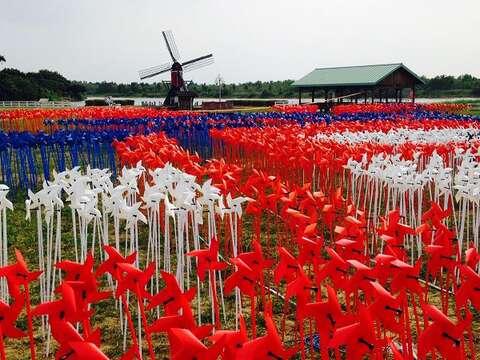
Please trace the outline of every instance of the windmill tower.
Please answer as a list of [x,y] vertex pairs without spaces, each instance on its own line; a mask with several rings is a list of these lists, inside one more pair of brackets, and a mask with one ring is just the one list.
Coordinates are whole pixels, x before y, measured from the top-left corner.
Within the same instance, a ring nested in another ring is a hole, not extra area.
[[193,105],[193,100],[198,94],[188,90],[187,85],[183,78],[183,73],[198,69],[204,67],[213,63],[213,55],[209,54],[183,62],[182,61],[172,33],[169,29],[168,31],[162,31],[162,33],[166,46],[171,58],[171,62],[141,70],[139,71],[140,79],[143,80],[149,78],[168,72],[171,74],[170,78],[168,94],[164,102],[164,106],[180,109],[191,109]]

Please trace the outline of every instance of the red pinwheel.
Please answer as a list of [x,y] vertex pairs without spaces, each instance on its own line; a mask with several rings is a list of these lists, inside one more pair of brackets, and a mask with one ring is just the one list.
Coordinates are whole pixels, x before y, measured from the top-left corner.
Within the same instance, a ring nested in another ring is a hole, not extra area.
[[109,358],[99,349],[100,339],[100,334],[97,330],[85,338],[81,336],[70,322],[57,320],[57,321],[52,322],[52,333],[54,337],[59,343],[59,349],[57,350],[55,358],[59,360],[64,359],[88,359],[105,360]]
[[71,286],[64,282],[58,287],[57,292],[61,294],[61,299],[42,303],[33,309],[32,314],[33,316],[48,315],[49,323],[52,324],[61,321],[67,321],[73,323],[83,320],[83,317],[89,317],[88,313],[84,314],[80,314],[77,307],[75,292]]
[[[442,309],[446,312],[448,308],[448,302],[449,294],[448,290],[443,291],[443,289],[448,289],[454,280],[454,274],[455,270],[459,264],[456,254],[457,248],[450,245],[427,245],[426,252],[429,256],[427,263],[427,281],[431,275],[432,277],[440,279],[440,285],[442,289]],[[443,273],[445,273],[446,277],[442,277]]]
[[313,264],[316,268],[319,264],[323,262],[322,253],[324,246],[324,241],[322,237],[317,236],[312,238],[304,236],[297,240],[299,248],[298,262],[303,266],[308,263]]
[[250,266],[247,265],[244,261],[239,258],[233,258],[230,262],[237,267],[236,271],[227,278],[224,283],[224,289],[227,294],[231,292],[235,287],[239,288],[241,293],[250,297],[254,297],[256,293],[255,286],[256,288],[257,275]]
[[212,325],[206,325],[198,326],[195,321],[192,310],[189,307],[180,314],[174,315],[169,315],[163,316],[153,322],[148,328],[149,333],[157,333],[168,332],[170,329],[177,328],[187,329],[193,333],[197,338],[202,339],[206,337],[211,335],[213,327]]
[[432,222],[433,225],[437,227],[441,225],[442,221],[447,218],[452,214],[452,209],[448,208],[444,210],[435,202],[431,202],[431,208],[422,214],[422,222],[426,222],[428,221]]
[[136,294],[140,298],[145,298],[149,296],[149,294],[146,290],[146,287],[155,270],[155,263],[151,262],[144,271],[128,263],[119,263],[118,266],[123,274],[120,279],[115,293],[118,298],[122,294],[127,290],[129,290]]
[[97,277],[105,273],[109,273],[114,279],[119,280],[120,276],[120,270],[118,265],[121,263],[128,264],[132,264],[135,262],[137,255],[135,252],[131,254],[124,258],[115,248],[111,246],[106,245],[103,247],[108,256],[108,257],[105,261],[100,264],[96,271],[96,275]]
[[463,334],[467,327],[470,326],[471,318],[462,319],[458,324],[453,323],[446,315],[433,305],[427,304],[422,305],[425,316],[433,322],[426,324],[425,330],[419,335],[418,344],[418,359],[426,359],[428,353],[438,349],[443,358],[448,359],[463,359],[464,347]]
[[29,284],[29,283],[34,281],[43,273],[40,271],[36,271],[30,272],[26,263],[20,251],[16,249],[15,252],[17,263],[0,268],[0,276],[6,277],[7,282],[10,295],[14,298],[22,297],[21,286],[23,286],[26,290]]
[[224,286],[224,290],[227,294],[231,292],[235,287],[239,289],[241,293],[250,297],[251,313],[251,320],[252,332],[255,337],[256,331],[256,307],[255,302],[256,290],[256,286],[259,280],[259,274],[254,272],[254,270],[244,262],[241,258],[237,257],[230,260],[236,267],[236,271],[225,280]]
[[252,243],[253,251],[249,252],[245,252],[238,255],[238,258],[250,267],[256,275],[259,283],[262,297],[263,305],[266,306],[265,291],[264,270],[270,269],[274,261],[270,259],[266,259],[263,255],[262,247],[258,241],[254,240]]
[[310,190],[307,190],[305,199],[302,200],[299,205],[299,210],[303,211],[304,210],[312,209],[316,211],[323,208],[324,204],[325,204],[326,198],[324,193],[320,191],[312,193]]
[[64,281],[82,281],[96,283],[94,279],[93,272],[94,259],[92,253],[89,252],[87,255],[84,263],[79,263],[68,260],[61,261],[55,264],[55,267],[63,271],[64,275],[63,277]]
[[81,341],[77,342],[70,342],[69,345],[71,349],[62,355],[57,358],[59,359],[80,360],[84,359],[99,360],[106,360],[110,359],[93,343],[88,341]]
[[246,264],[257,274],[261,275],[265,269],[270,269],[273,263],[273,259],[266,259],[263,254],[262,246],[260,244],[257,240],[253,240],[252,245],[254,251],[246,252],[238,254],[238,258],[242,260]]
[[226,263],[218,261],[218,242],[216,238],[212,238],[209,249],[200,250],[192,251],[187,254],[188,256],[197,257],[197,275],[202,282],[205,278],[205,274],[207,270],[209,272],[210,286],[215,317],[215,325],[218,330],[220,327],[220,313],[217,296],[216,287],[216,281],[215,270],[221,270],[226,267]]
[[161,276],[165,283],[165,287],[156,294],[150,297],[148,307],[147,305],[147,310],[151,310],[151,309],[161,305],[167,315],[176,315],[180,309],[186,310],[191,308],[189,304],[195,296],[196,288],[191,288],[184,293],[181,290],[175,277],[171,274],[161,270]]
[[394,244],[390,244],[391,246],[398,247],[403,247],[404,241],[406,235],[415,235],[415,229],[399,222],[402,217],[400,214],[400,210],[396,209],[389,212],[386,218],[381,217],[382,225],[377,231],[380,236],[383,235],[394,238],[395,240]]
[[205,280],[205,275],[207,271],[222,270],[226,268],[226,263],[218,261],[218,241],[216,238],[212,238],[209,249],[190,251],[192,252],[187,253],[188,256],[195,257],[198,259],[197,274],[200,280],[203,281]]
[[337,250],[342,257],[350,259],[356,259],[363,262],[366,260],[365,250],[366,238],[366,231],[365,233],[366,226],[365,222],[350,215],[344,218],[342,226],[336,226],[334,231],[339,239],[335,242]]
[[335,288],[340,289],[345,289],[347,285],[349,264],[340,256],[332,249],[327,247],[326,250],[330,257],[330,258],[323,266],[318,272],[317,277],[317,282],[323,282],[326,277],[331,279]]
[[280,199],[282,206],[283,204],[281,211],[281,215],[284,216],[288,209],[292,208],[290,207],[295,207],[297,203],[297,191],[290,191],[289,193],[285,187],[286,196],[281,197]]
[[274,283],[278,285],[282,280],[289,282],[296,278],[300,270],[300,266],[297,260],[288,250],[283,247],[279,247],[278,250],[280,258],[277,266],[274,271]]
[[470,268],[475,269],[476,269],[477,265],[480,261],[480,255],[477,250],[474,244],[471,244],[469,248],[466,250],[465,255],[465,262]]
[[297,277],[287,284],[285,298],[285,302],[288,302],[292,297],[296,297],[297,301],[297,305],[296,309],[298,314],[300,313],[303,318],[303,313],[305,304],[309,302],[310,298],[310,291],[317,291],[318,289],[313,287],[311,281],[300,267]]
[[128,263],[119,263],[118,266],[124,274],[120,279],[115,293],[117,297],[122,297],[122,301],[123,301],[126,290],[132,291],[136,296],[141,315],[151,360],[155,358],[153,348],[149,327],[145,311],[144,299],[149,297],[146,287],[155,270],[155,263],[153,262],[148,265],[146,269],[142,271],[133,265]]
[[457,291],[455,295],[457,308],[459,309],[466,306],[468,299],[476,310],[480,310],[480,276],[470,267],[463,264],[460,268],[462,279],[461,284]]
[[274,322],[270,315],[266,314],[265,317],[265,326],[267,332],[265,336],[254,339],[244,343],[242,348],[237,353],[236,359],[256,359],[260,360],[283,359],[289,359],[295,353],[296,349],[285,349],[277,332]]
[[419,284],[421,265],[421,260],[417,260],[414,267],[400,260],[396,259],[390,263],[395,273],[392,278],[391,285],[392,292],[397,293],[403,290],[419,295],[422,295],[426,290]]
[[392,267],[391,262],[398,258],[392,255],[384,254],[378,254],[375,258],[375,265],[374,269],[375,273],[377,279],[380,284],[385,285],[393,274],[392,273]]
[[[33,331],[31,307],[29,286],[30,282],[34,281],[43,273],[40,271],[30,272],[22,254],[19,250],[15,249],[15,254],[17,263],[0,268],[0,276],[6,277],[7,282],[10,295],[14,298],[14,301],[26,304],[27,322],[30,347],[31,360],[36,360],[35,345],[33,335]],[[20,289],[22,285],[25,291],[23,295]]]
[[287,208],[284,213],[282,217],[288,225],[294,234],[295,232],[297,239],[304,235],[314,235],[317,221],[317,217],[316,212],[311,216],[305,214],[298,210],[291,208]]
[[[353,240],[346,238],[342,238],[342,239],[335,241],[337,251],[342,257],[352,259],[356,259],[360,261],[366,261],[365,249],[365,245],[361,241]],[[335,229],[339,231],[338,227]]]
[[[271,181],[272,193],[267,195],[266,196],[266,200],[267,208],[275,214],[279,213],[278,212],[278,206],[280,202],[284,203],[283,199],[287,199],[287,190],[284,184],[277,177]],[[291,204],[294,203],[292,198]],[[291,196],[288,194],[288,198]]]
[[347,262],[355,271],[353,275],[348,281],[346,288],[347,296],[353,293],[357,298],[359,289],[363,291],[367,298],[371,298],[373,289],[371,284],[377,281],[374,269],[369,267],[355,259],[347,260]]
[[325,224],[331,229],[335,220],[337,216],[340,216],[342,212],[342,208],[345,204],[345,200],[342,195],[342,188],[338,188],[331,192],[329,199],[329,203],[324,205],[322,211]]
[[238,353],[243,346],[244,343],[248,341],[248,337],[246,325],[243,316],[240,316],[239,320],[240,324],[240,328],[238,331],[226,330],[219,330],[215,332],[216,333],[209,338],[215,343],[222,341],[224,345],[224,349],[223,351],[222,358],[227,359],[235,359]]
[[368,308],[369,311],[373,319],[379,321],[385,329],[396,333],[402,336],[403,324],[401,320],[401,316],[403,312],[402,305],[402,300],[398,297],[395,298],[390,292],[377,282],[372,282],[371,285],[374,291],[374,301]]
[[170,346],[170,359],[175,360],[175,359],[179,360],[192,359],[204,360],[217,359],[222,352],[224,339],[222,338],[217,341],[208,349],[189,329],[173,328],[168,331],[168,335]]
[[346,346],[346,354],[348,359],[358,360],[363,359],[366,354],[371,354],[373,358],[378,357],[378,353],[381,349],[383,342],[376,337],[373,323],[370,316],[369,311],[365,309],[361,309],[359,315],[359,321],[343,327],[337,328],[329,344],[329,347],[338,349],[341,346]]
[[309,317],[314,317],[319,325],[321,323],[320,331],[330,331],[334,329],[342,320],[342,313],[341,309],[335,290],[331,286],[327,286],[328,299],[323,302],[307,303],[305,306],[305,315]]
[[[108,254],[108,258],[96,269],[96,276],[99,276],[105,273],[109,273],[120,284],[124,278],[122,278],[122,271],[120,265],[132,264],[135,262],[137,254],[134,252],[125,258],[113,247],[105,245],[103,250]],[[128,284],[124,282],[124,289],[119,291],[117,286],[116,295],[120,296],[123,308],[126,315],[130,333],[131,334],[134,348],[138,349],[138,341],[130,310],[126,300],[125,292],[126,288],[125,285],[132,285],[136,288],[136,284]],[[144,290],[143,295],[147,292]],[[143,301],[142,306],[143,308]]]
[[15,326],[15,323],[24,306],[23,302],[14,302],[13,304],[9,305],[0,300],[0,337],[17,338],[26,336],[26,334]]
[[16,301],[11,305],[7,304],[0,300],[0,355],[2,360],[6,359],[5,349],[4,342],[4,338],[18,338],[26,336],[24,332],[17,328],[15,324],[19,315],[23,308],[24,304],[20,299]]
[[428,245],[426,248],[426,252],[429,256],[427,263],[427,271],[429,275],[435,276],[440,275],[440,272],[442,269],[452,273],[458,265],[456,258],[456,250],[453,246],[441,245]]
[[[56,267],[64,271],[64,283],[68,284],[74,290],[77,309],[79,313],[88,314],[90,305],[106,299],[111,296],[111,291],[98,291],[98,287],[93,268],[94,262],[93,255],[89,252],[84,264],[66,260],[55,264]],[[90,331],[89,318],[88,316],[83,316],[84,325],[84,329],[87,335]]]
[[[312,283],[306,274],[300,269],[298,274],[296,278],[287,284],[285,298],[285,303],[288,303],[292,297],[296,297],[296,317],[297,323],[299,327],[299,334],[301,339],[305,338],[304,337],[304,328],[303,321],[305,317],[305,307],[307,303],[311,300],[310,291],[318,291],[318,289],[312,286]],[[302,341],[301,345],[301,356],[303,360],[305,353],[304,344]]]
[[335,290],[331,287],[327,286],[328,299],[326,301],[322,302],[309,303],[305,305],[305,311],[304,309],[305,316],[309,318],[313,317],[316,322],[316,329],[319,334],[322,354],[322,359],[328,359],[328,348],[326,345],[330,340],[331,336],[336,328],[337,327],[342,324],[345,319],[342,313]]
[[421,235],[421,239],[425,245],[442,245],[451,246],[456,237],[455,232],[449,229],[443,224],[443,220],[450,215],[450,210],[443,211],[436,203],[432,203],[432,208],[423,215],[422,219],[423,223],[416,229],[416,233]]

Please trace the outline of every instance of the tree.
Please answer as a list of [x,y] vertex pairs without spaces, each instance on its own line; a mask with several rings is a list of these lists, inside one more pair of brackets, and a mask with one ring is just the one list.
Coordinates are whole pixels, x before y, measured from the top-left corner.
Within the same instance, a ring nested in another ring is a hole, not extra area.
[[81,83],[71,82],[58,73],[46,70],[41,70],[38,72],[24,73],[18,70],[6,68],[0,71],[0,100],[37,100],[40,98],[80,100],[87,89]]
[[2,55],[0,55],[0,62],[6,62],[6,60],[4,56]]

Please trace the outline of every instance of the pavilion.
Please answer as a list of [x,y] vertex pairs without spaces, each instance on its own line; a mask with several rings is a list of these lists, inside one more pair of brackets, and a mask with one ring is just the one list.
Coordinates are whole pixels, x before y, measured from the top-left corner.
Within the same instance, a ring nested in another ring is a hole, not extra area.
[[394,63],[392,64],[384,64],[340,67],[318,68],[293,83],[292,86],[298,89],[299,104],[302,104],[302,94],[307,93],[311,95],[312,103],[315,102],[315,97],[320,90],[323,94],[326,102],[342,102],[346,99],[356,103],[360,100],[366,102],[402,102],[405,89],[410,90],[410,100],[415,103],[415,94],[416,86],[425,83],[422,79],[402,63]]

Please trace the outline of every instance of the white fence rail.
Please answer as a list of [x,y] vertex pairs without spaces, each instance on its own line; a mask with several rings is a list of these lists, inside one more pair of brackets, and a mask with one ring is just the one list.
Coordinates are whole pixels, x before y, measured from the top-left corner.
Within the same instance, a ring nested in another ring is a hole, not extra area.
[[74,103],[66,101],[48,101],[43,102],[35,101],[0,101],[0,108],[65,108],[74,107],[75,105]]

